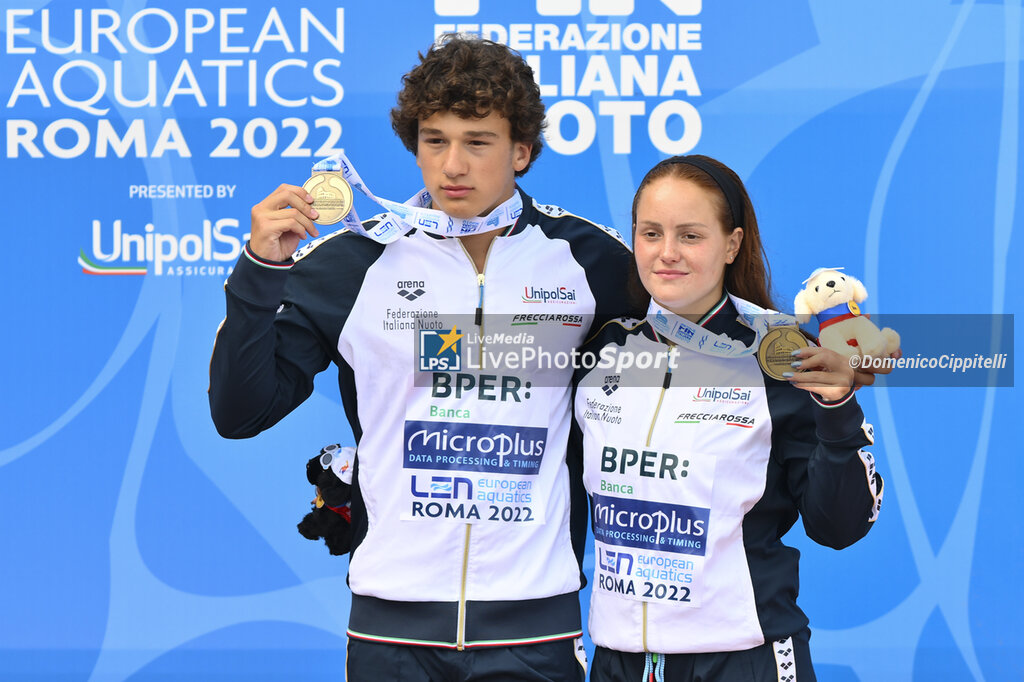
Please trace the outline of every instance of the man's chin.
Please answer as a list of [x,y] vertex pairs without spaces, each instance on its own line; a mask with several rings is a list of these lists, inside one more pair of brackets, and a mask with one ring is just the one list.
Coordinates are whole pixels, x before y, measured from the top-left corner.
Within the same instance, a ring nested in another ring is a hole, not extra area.
[[478,217],[478,213],[464,204],[461,205],[457,202],[447,202],[443,204],[435,202],[436,207],[450,217],[458,220],[473,219]]

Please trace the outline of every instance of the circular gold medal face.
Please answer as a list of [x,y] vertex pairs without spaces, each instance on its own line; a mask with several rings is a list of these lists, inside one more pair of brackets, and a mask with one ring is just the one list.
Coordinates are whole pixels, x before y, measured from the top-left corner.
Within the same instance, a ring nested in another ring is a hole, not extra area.
[[303,184],[303,188],[314,198],[313,207],[319,212],[319,216],[314,222],[323,225],[329,225],[337,223],[347,215],[353,206],[353,196],[352,189],[340,172],[327,171],[315,173]]
[[774,327],[763,337],[757,352],[757,358],[760,366],[767,375],[778,380],[785,380],[782,373],[792,371],[792,363],[795,359],[792,355],[794,350],[809,346],[807,339],[803,336],[797,327]]
[[856,302],[852,300],[848,302],[848,308],[853,315],[858,316],[861,314],[860,308]]

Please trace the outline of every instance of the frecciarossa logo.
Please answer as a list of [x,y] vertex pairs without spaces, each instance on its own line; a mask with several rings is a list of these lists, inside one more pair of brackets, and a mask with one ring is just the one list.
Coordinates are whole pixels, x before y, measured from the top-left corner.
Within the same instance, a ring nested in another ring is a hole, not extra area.
[[740,415],[709,413],[684,412],[676,416],[675,424],[699,424],[703,422],[720,422],[726,425],[747,428],[753,428],[756,422],[755,418],[748,415]]
[[522,300],[526,303],[547,303],[549,302],[567,304],[576,304],[576,290],[562,286],[549,289],[545,288],[540,288],[528,285],[524,286]]

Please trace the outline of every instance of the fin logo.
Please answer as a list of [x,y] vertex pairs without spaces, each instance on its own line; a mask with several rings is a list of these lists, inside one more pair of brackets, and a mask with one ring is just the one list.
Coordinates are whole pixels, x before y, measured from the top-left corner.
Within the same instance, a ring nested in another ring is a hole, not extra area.
[[419,342],[420,346],[418,363],[420,371],[461,371],[461,340],[464,334],[458,332],[454,325],[451,330],[445,333],[440,330],[419,330]]
[[[583,9],[583,0],[535,0],[537,14],[543,16],[579,16]],[[587,0],[588,12],[596,17],[609,16],[627,16],[632,14],[634,10],[635,0]],[[435,14],[439,16],[476,16],[480,9],[480,0],[434,0]],[[677,16],[692,16],[700,14],[702,9],[702,0],[660,0],[663,4]]]

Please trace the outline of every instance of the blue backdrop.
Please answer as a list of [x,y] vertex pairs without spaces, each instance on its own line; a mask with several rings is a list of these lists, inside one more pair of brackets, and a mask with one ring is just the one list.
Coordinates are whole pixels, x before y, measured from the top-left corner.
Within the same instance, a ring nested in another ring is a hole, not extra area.
[[[315,159],[342,147],[379,195],[402,200],[420,187],[419,170],[391,131],[387,115],[404,74],[439,31],[462,28],[510,43],[532,61],[549,107],[549,144],[522,184],[534,196],[628,232],[630,198],[645,169],[669,154],[693,151],[721,158],[746,179],[757,208],[780,303],[785,309],[813,267],[843,265],[866,281],[872,313],[1016,313],[1022,300],[1021,0],[818,1],[658,0],[387,0],[284,6],[265,1],[5,0],[1,10],[2,184],[12,256],[2,274],[6,296],[0,476],[0,679],[109,680],[228,676],[279,679],[342,677],[349,595],[344,580],[347,564],[294,530],[312,494],[303,463],[328,442],[351,443],[332,372],[324,375],[311,399],[271,431],[245,442],[222,441],[212,428],[206,398],[208,358],[223,309],[222,285],[246,237],[250,207],[282,182],[301,184]],[[801,603],[813,622],[812,648],[821,680],[1007,680],[1024,676],[1021,502],[1020,393],[981,381],[970,387],[876,386],[859,394],[879,437],[874,452],[887,485],[881,517],[868,537],[842,553],[815,546],[795,528],[788,540],[803,551]],[[964,331],[955,323],[928,327],[938,340]]]

